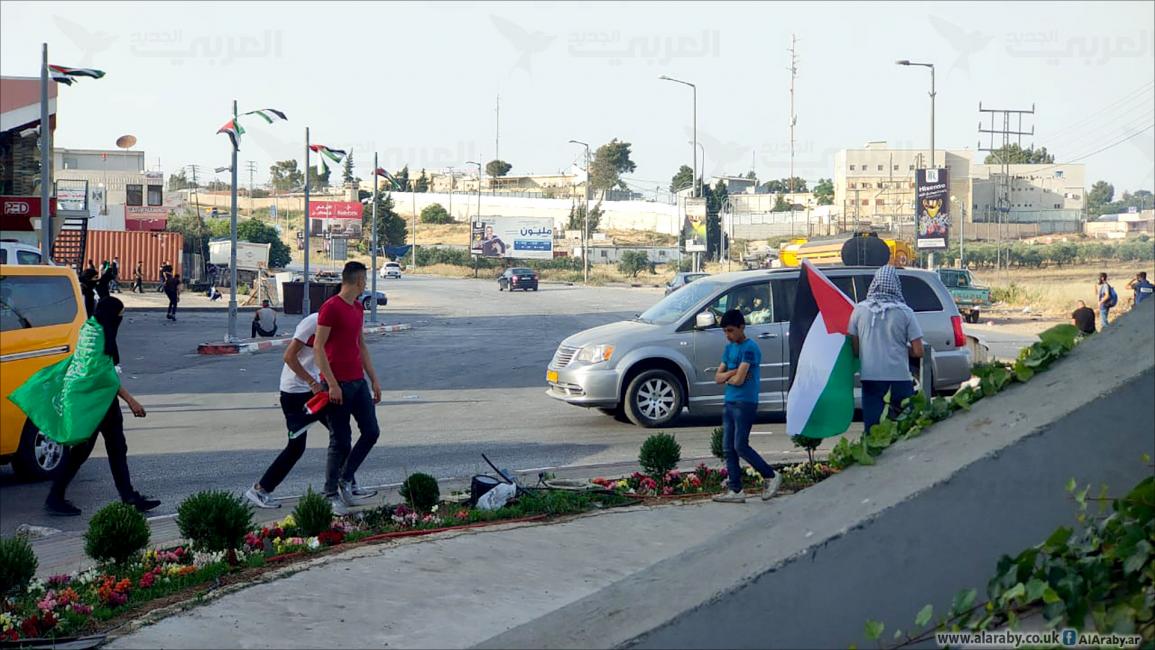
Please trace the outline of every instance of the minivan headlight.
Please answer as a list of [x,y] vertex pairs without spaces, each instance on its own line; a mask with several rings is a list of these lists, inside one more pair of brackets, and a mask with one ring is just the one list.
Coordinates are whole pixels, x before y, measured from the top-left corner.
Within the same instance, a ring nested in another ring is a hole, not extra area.
[[592,364],[602,363],[609,361],[612,356],[615,347],[611,345],[594,345],[582,347],[574,359],[577,361]]

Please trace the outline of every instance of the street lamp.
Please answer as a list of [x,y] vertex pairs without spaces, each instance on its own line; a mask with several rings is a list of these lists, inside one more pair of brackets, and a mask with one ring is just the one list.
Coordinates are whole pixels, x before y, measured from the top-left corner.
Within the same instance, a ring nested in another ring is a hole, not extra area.
[[[917,66],[929,68],[931,73],[931,87],[929,95],[931,101],[930,124],[930,164],[927,169],[935,169],[935,98],[936,94],[935,89],[935,65],[931,63],[910,62],[912,61],[904,59],[895,61],[896,65],[907,66]],[[934,255],[931,251],[928,256],[928,264],[932,269],[934,266]],[[917,238],[918,224],[916,219],[916,242]]]
[[681,84],[688,86],[693,90],[693,140],[694,146],[692,150],[694,161],[694,187],[693,196],[697,198],[699,189],[698,185],[697,162],[696,111],[696,85],[692,83],[673,78],[666,75],[661,75],[659,79]]
[[[478,169],[477,206],[477,213],[474,220],[476,223],[480,224],[481,211],[481,186],[482,164],[474,161],[466,161],[466,165],[476,165]],[[474,255],[474,269],[475,273],[474,277],[476,278],[478,272],[477,255]],[[470,244],[472,248],[472,232],[471,234]]]
[[584,142],[571,139],[568,143],[582,145],[585,149],[586,174],[585,185],[585,208],[583,214],[582,249],[583,263],[583,281],[588,285],[589,279],[588,246],[588,234],[589,228],[588,223],[591,182],[590,153],[589,145]]

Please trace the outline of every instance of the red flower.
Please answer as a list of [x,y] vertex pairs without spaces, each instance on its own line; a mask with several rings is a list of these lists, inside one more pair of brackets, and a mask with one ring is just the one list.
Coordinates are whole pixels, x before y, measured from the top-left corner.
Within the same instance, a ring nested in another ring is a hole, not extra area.
[[21,624],[21,631],[25,637],[35,638],[39,636],[39,620],[37,616],[34,615],[24,620]]
[[330,530],[319,533],[317,537],[320,543],[328,546],[332,546],[340,544],[344,541],[345,535],[342,531]]

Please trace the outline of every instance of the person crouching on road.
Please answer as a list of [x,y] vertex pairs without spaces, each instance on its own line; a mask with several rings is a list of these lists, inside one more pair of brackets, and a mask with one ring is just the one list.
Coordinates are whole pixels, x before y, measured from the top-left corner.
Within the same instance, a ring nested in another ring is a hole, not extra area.
[[276,335],[277,331],[277,312],[270,307],[270,301],[266,299],[262,301],[262,306],[254,314],[251,329],[251,338],[255,338],[259,335],[262,337],[272,337]]
[[726,384],[723,417],[723,442],[730,492],[714,496],[714,501],[726,503],[745,503],[739,458],[746,460],[764,479],[763,500],[769,500],[779,488],[782,478],[749,444],[750,433],[757,411],[761,382],[760,374],[761,352],[756,342],[746,337],[744,316],[740,310],[734,309],[723,314],[721,322],[728,343],[724,351],[722,361],[715,373],[715,383]]
[[[364,311],[359,299],[366,287],[367,267],[359,262],[347,262],[343,269],[340,293],[326,301],[319,310],[315,346],[324,353],[316,355],[319,369],[328,387],[330,399],[328,408],[331,434],[327,460],[325,490],[336,514],[347,514],[349,506],[354,504],[355,491],[354,474],[379,438],[379,429],[374,406],[381,401],[381,390],[363,334]],[[357,422],[360,433],[357,443],[351,448],[351,418]]]
[[[94,315],[83,325],[75,353],[72,357],[38,372],[9,397],[49,438],[71,447],[53,482],[44,506],[50,515],[71,516],[81,515],[81,510],[64,498],[67,488],[95,447],[97,432],[103,436],[111,472],[121,500],[143,513],[160,506],[160,501],[143,496],[132,487],[127,460],[127,444],[124,432],[124,422],[118,398],[125,402],[136,417],[145,418],[146,410],[120,383],[118,367],[120,362],[116,334],[123,318],[124,304],[116,297],[106,297],[97,303]],[[60,395],[60,400],[44,400],[45,393]]]
[[[282,507],[271,496],[302,456],[306,448],[306,433],[311,424],[319,422],[329,430],[327,407],[316,414],[309,414],[304,408],[313,395],[326,390],[320,381],[315,352],[315,336],[318,325],[318,314],[310,314],[298,324],[283,356],[284,362],[280,378],[280,401],[288,433],[288,442],[257,483],[246,491],[245,497],[259,508],[277,508]],[[355,480],[351,480],[351,489],[354,495],[362,499],[374,496],[377,491],[358,488]]]
[[903,400],[915,395],[910,368],[910,358],[923,358],[923,333],[912,309],[905,303],[898,274],[894,266],[886,265],[879,268],[869,288],[866,300],[855,306],[848,327],[854,352],[861,360],[862,407],[864,430],[868,434],[872,426],[880,422],[884,407],[886,394],[890,394],[891,417],[896,417]]

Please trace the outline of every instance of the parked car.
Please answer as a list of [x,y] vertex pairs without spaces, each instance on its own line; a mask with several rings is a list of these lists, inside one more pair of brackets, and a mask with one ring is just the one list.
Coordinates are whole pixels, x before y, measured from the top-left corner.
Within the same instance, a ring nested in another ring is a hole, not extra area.
[[498,278],[499,291],[509,290],[511,292],[518,289],[526,291],[532,290],[538,292],[539,274],[532,269],[519,267],[514,267],[505,270]]
[[700,278],[708,277],[709,273],[687,272],[678,272],[675,276],[666,286],[664,295],[668,295],[673,292]]
[[36,372],[73,354],[86,315],[76,273],[69,267],[18,264],[0,266],[0,396],[0,462],[11,462],[18,475],[33,480],[47,479],[66,459],[70,449],[45,437],[7,397]]
[[396,262],[387,262],[381,269],[379,273],[380,277],[384,279],[392,278],[399,279],[402,277],[402,268],[400,264]]
[[[374,293],[370,290],[366,290],[360,295],[359,300],[365,310],[370,310],[372,306],[370,301]],[[380,308],[386,306],[388,301],[386,294],[382,291],[376,291],[377,300],[377,304]]]
[[989,287],[976,284],[970,270],[950,268],[941,268],[937,270],[940,278],[948,290],[965,321],[971,323],[978,323],[981,317],[981,308],[991,306],[991,291]]
[[[784,268],[723,274],[700,279],[667,296],[633,320],[609,324],[572,335],[561,343],[547,369],[548,396],[572,404],[622,414],[639,426],[658,427],[669,425],[687,407],[693,415],[721,411],[724,387],[714,384],[714,374],[727,341],[718,323],[722,314],[731,309],[741,309],[747,318],[747,335],[761,346],[763,358],[759,411],[784,412],[790,375],[788,334],[800,270]],[[900,269],[903,293],[923,329],[932,387],[938,393],[951,393],[971,377],[970,357],[959,311],[936,273],[917,269]],[[825,271],[833,283],[854,300],[864,300],[876,267],[837,267]],[[860,394],[856,388],[856,402],[860,404]]]
[[[11,240],[0,241],[0,264],[23,265],[40,265],[45,264],[40,249],[34,246]],[[54,265],[49,259],[47,265]]]

